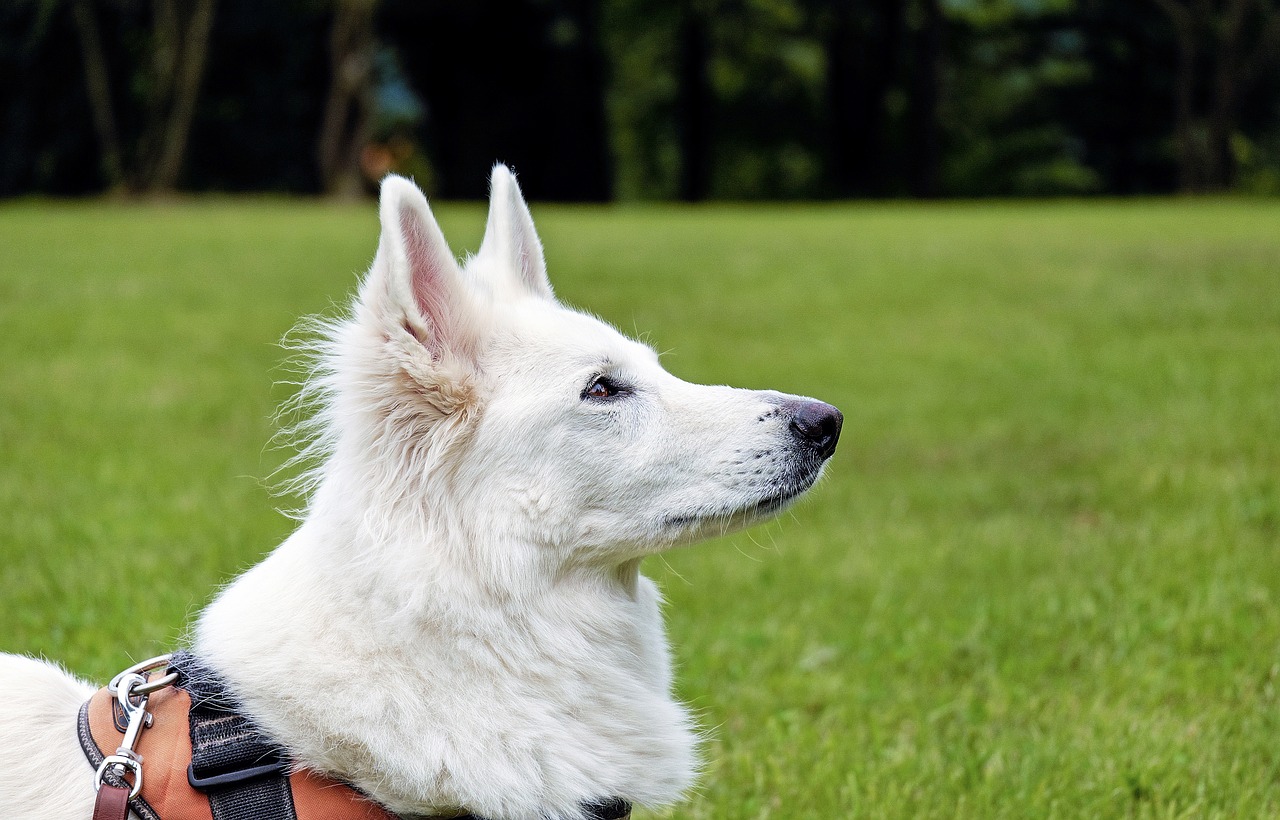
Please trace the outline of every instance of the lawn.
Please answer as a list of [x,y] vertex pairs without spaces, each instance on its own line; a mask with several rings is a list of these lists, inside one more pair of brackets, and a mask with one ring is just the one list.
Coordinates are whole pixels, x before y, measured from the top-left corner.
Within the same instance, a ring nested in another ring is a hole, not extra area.
[[[615,209],[535,207],[558,294],[651,341],[681,377],[815,395],[845,411],[845,435],[824,482],[782,521],[649,561],[647,571],[664,586],[681,695],[696,706],[708,735],[706,772],[697,793],[669,818],[1246,817],[1280,816],[1280,201],[1233,200]],[[256,560],[291,529],[266,479],[287,453],[270,446],[273,408],[289,395],[278,341],[299,315],[332,310],[370,261],[376,240],[376,209],[279,200],[206,199],[161,206],[25,202],[0,205],[0,650],[44,654],[96,679],[174,645],[217,586]],[[479,206],[436,206],[456,251],[475,248],[483,222]]]

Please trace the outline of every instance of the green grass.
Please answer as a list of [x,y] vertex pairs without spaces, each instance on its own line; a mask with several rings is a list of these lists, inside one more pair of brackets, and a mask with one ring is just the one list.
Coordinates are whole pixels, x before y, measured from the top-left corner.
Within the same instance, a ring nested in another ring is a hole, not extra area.
[[[1257,817],[1280,814],[1280,201],[1234,201],[646,209],[535,208],[560,296],[652,340],[678,376],[817,395],[846,412],[845,434],[826,481],[783,521],[649,562],[665,591],[680,688],[709,729],[708,768],[698,793],[670,818]],[[55,657],[87,676],[106,677],[130,659],[171,648],[216,587],[257,559],[290,529],[262,482],[284,455],[268,448],[273,407],[287,395],[276,342],[297,318],[345,297],[374,252],[376,211],[287,201],[199,200],[167,207],[21,203],[0,206],[0,648]],[[475,248],[484,214],[474,205],[438,207],[455,249]]]

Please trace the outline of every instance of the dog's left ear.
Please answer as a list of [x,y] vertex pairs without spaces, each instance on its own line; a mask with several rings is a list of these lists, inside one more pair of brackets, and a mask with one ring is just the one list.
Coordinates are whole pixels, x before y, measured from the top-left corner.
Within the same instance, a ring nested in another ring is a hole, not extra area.
[[476,322],[464,278],[422,192],[409,180],[389,174],[381,184],[380,209],[381,232],[377,256],[361,291],[361,302],[370,307],[380,322],[409,330],[423,345],[437,362],[454,355],[470,356],[476,337]]
[[521,286],[532,295],[553,300],[554,295],[548,278],[542,246],[536,232],[531,214],[512,172],[506,165],[499,163],[494,168],[491,175],[490,204],[484,237],[477,257],[488,256],[504,268],[515,273]]

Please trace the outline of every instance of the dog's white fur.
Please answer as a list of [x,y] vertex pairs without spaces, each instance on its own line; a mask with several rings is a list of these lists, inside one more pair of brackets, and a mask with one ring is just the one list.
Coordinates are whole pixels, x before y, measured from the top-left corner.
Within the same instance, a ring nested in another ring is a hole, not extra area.
[[[696,734],[686,709],[670,697],[671,669],[655,586],[637,571],[645,555],[771,515],[816,480],[823,459],[799,451],[785,407],[795,396],[687,384],[664,371],[651,349],[554,300],[532,219],[511,173],[502,165],[493,172],[490,213],[481,250],[459,269],[419,189],[393,176],[382,184],[379,250],[348,317],[327,326],[307,395],[320,398],[314,447],[322,452],[301,526],[266,559],[227,587],[199,618],[193,649],[226,677],[251,714],[304,765],[345,779],[407,817],[464,809],[489,818],[576,818],[582,801],[614,796],[649,805],[670,804],[688,788],[697,769]],[[49,664],[0,655],[0,812],[22,818],[89,818],[92,801],[91,773],[74,737],[75,712],[91,689]]]

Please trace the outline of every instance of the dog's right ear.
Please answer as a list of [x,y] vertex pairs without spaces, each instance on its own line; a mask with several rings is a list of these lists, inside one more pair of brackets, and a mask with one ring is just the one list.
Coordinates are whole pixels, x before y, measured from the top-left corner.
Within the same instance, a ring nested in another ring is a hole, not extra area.
[[544,299],[554,300],[553,290],[548,279],[543,249],[530,213],[514,174],[507,165],[498,162],[493,168],[490,181],[490,203],[484,236],[477,257],[490,259],[526,293]]
[[471,336],[467,319],[469,301],[466,286],[457,263],[421,191],[410,180],[390,174],[382,181],[380,197],[381,232],[377,256],[359,298],[365,306],[373,309],[382,323],[404,327],[426,347],[437,362],[448,353],[467,353]]

